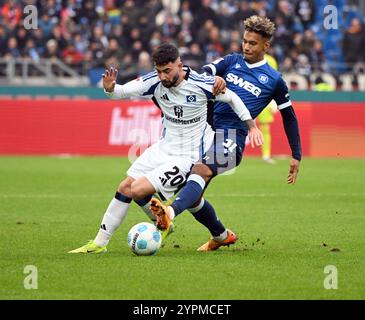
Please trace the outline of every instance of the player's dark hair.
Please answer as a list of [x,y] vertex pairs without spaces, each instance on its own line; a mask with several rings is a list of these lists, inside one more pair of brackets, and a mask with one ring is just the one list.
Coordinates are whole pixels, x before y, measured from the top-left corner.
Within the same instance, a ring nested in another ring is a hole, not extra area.
[[266,17],[262,17],[255,15],[248,17],[244,22],[244,29],[245,31],[254,32],[259,34],[263,37],[269,40],[273,37],[275,30],[275,25],[271,20]]
[[157,66],[162,66],[167,64],[170,62],[174,62],[178,59],[179,55],[179,53],[178,48],[174,45],[167,42],[163,43],[154,50],[152,54],[152,59],[153,63]]

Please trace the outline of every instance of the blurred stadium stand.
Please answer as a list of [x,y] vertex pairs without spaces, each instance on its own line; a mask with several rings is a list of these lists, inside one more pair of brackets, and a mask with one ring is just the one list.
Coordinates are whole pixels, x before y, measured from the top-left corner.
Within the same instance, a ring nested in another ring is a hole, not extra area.
[[[326,73],[322,78],[334,83],[336,89],[351,90],[350,86],[365,91],[365,56],[363,52],[365,45],[365,0],[266,0],[246,1],[228,0],[224,1],[212,0],[151,0],[147,1],[137,0],[23,0],[1,0],[0,5],[0,86],[80,86],[97,85],[105,66],[113,65],[119,68],[120,82],[125,82],[152,70],[149,54],[161,41],[173,41],[179,46],[184,62],[196,69],[220,56],[241,49],[242,21],[252,14],[266,15],[275,22],[277,29],[270,53],[278,59],[280,71],[291,79],[290,86],[304,89],[312,87],[315,75]],[[23,11],[25,6],[31,4],[37,7],[38,13],[38,29],[25,30],[23,21],[26,15]],[[335,6],[338,13],[338,29],[328,29],[324,28],[324,8],[329,5]]]

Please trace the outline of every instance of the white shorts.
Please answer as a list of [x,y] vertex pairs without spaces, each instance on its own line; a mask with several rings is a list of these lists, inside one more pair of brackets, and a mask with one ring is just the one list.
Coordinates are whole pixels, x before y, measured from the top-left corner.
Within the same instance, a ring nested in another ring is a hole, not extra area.
[[171,198],[176,192],[181,184],[185,182],[187,174],[189,173],[193,164],[192,160],[174,156],[168,155],[160,148],[158,143],[155,143],[145,150],[142,154],[132,165],[127,171],[127,175],[137,180],[139,178],[145,176],[153,186],[157,192],[163,195],[164,199],[163,200]]

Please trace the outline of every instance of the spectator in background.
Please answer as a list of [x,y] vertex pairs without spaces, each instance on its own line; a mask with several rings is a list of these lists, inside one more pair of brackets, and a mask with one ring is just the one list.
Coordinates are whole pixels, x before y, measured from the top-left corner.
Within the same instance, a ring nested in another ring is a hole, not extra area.
[[193,23],[194,19],[194,17],[192,13],[189,1],[186,1],[186,0],[182,2],[179,10],[178,15],[179,16],[182,18],[186,18],[191,22],[189,23]]
[[192,27],[193,27],[193,16],[189,9],[189,3],[185,1],[184,3],[183,1],[183,7],[181,11],[180,12],[181,22],[180,31],[179,33],[185,43],[185,45],[189,44],[195,37],[195,33]]
[[189,65],[193,70],[199,71],[200,67],[205,63],[205,56],[202,50],[200,45],[196,42],[192,42],[189,47],[188,51],[183,55],[182,56],[182,60],[185,62],[183,63]]
[[313,47],[310,53],[310,60],[314,71],[328,72],[328,65],[325,58],[322,42],[318,40],[315,40]]
[[263,0],[254,0],[251,5],[253,10],[255,11],[255,15],[256,14],[263,17],[265,16],[269,16],[269,13],[267,9],[267,1]]
[[330,84],[325,82],[321,76],[318,76],[315,81],[314,91],[335,91],[335,88],[331,85]]
[[[70,34],[65,35],[60,26],[61,25],[55,25],[52,30],[51,34],[49,38],[55,40],[59,49],[62,50],[66,48]],[[42,29],[38,29],[36,30],[40,30]],[[42,33],[43,35],[43,30]]]
[[7,0],[3,5],[0,10],[1,14],[4,19],[6,24],[9,28],[13,30],[19,23],[20,22],[22,17],[22,13],[21,6],[14,0]]
[[232,14],[229,6],[227,2],[222,2],[219,4],[218,17],[218,24],[219,28],[224,30],[225,32],[234,28],[234,22],[232,18]]
[[209,34],[208,41],[205,48],[206,54],[206,59],[205,59],[208,63],[213,61],[217,58],[222,56],[224,52],[224,48],[220,40],[220,36],[219,29],[215,26],[210,30]]
[[28,57],[32,59],[36,63],[40,61],[40,55],[37,49],[33,40],[34,39],[28,39],[25,46],[23,50],[23,57]]
[[249,17],[258,13],[252,9],[248,1],[241,1],[237,3],[238,10],[234,13],[232,17],[232,21],[234,25],[234,29],[239,30],[241,30],[243,25],[243,21]]
[[[129,48],[127,48],[127,51],[131,51],[130,45],[131,46],[132,44],[132,47],[134,43],[138,41],[142,43],[141,32],[139,28],[135,27],[133,27],[128,35],[126,35],[127,41],[128,44],[129,42]],[[137,57],[135,59],[137,62]]]
[[50,21],[54,24],[58,24],[60,21],[60,14],[62,9],[62,5],[61,1],[51,0],[41,0],[39,5],[36,6],[40,9],[39,15],[40,13],[40,16],[46,15],[48,16]]
[[206,45],[206,44],[209,40],[209,36],[210,32],[215,26],[213,20],[207,19],[204,24],[200,29],[199,27],[196,39],[197,41],[202,47]]
[[5,50],[7,46],[7,34],[4,26],[0,25],[0,56],[3,56],[5,52]]
[[17,27],[16,34],[15,38],[16,38],[18,44],[18,48],[21,52],[23,50],[26,44],[27,38],[28,40],[28,35],[26,30],[25,29],[21,27]]
[[80,33],[76,33],[73,35],[73,39],[75,46],[76,50],[80,53],[84,55],[87,51],[89,46],[89,41]]
[[195,10],[195,14],[194,18],[197,29],[198,29],[205,25],[205,23],[209,20],[211,20],[214,25],[217,26],[218,24],[218,17],[215,11],[211,8],[212,2],[211,0],[202,0],[201,3],[201,8],[199,8],[196,12]]
[[352,19],[351,24],[347,31],[345,33],[342,46],[344,57],[347,64],[348,70],[351,70],[355,72],[365,71],[364,62],[365,64],[365,56],[364,52],[365,44],[365,38],[364,29],[359,19],[355,18],[356,19]]
[[[122,81],[130,81],[136,78],[138,74],[137,67],[135,63],[131,53],[127,53],[123,55],[123,58],[120,62],[120,69],[124,71],[118,74],[118,78],[117,82]],[[107,64],[106,67],[110,67]]]
[[138,20],[141,13],[139,9],[136,7],[135,2],[134,0],[126,0],[122,6],[122,14],[127,16],[128,18],[128,24],[132,27],[138,27]]
[[82,25],[89,26],[93,24],[94,22],[98,20],[99,16],[96,10],[95,1],[91,0],[85,0],[87,1],[82,1],[82,6],[77,11],[76,18],[76,22]]
[[34,42],[35,46],[41,57],[44,57],[44,55],[46,51],[46,43],[48,38],[45,37],[42,29],[39,28],[31,31],[31,37]]
[[275,52],[275,56],[278,57],[279,61],[283,61],[287,56],[289,51],[294,47],[293,40],[293,33],[287,28],[281,15],[280,15],[275,18],[275,21],[276,29],[273,43],[273,47]]
[[89,43],[88,53],[85,55],[87,56],[89,61],[90,61],[90,67],[93,68],[102,68],[106,65],[104,59],[105,53],[109,44],[108,38],[105,36],[103,30],[101,26],[95,26],[92,32],[91,40]]
[[237,53],[241,53],[241,48],[242,50],[241,43],[236,41],[231,41],[228,49],[226,53],[224,54],[228,54],[233,52]]
[[94,27],[91,38],[91,42],[97,44],[97,47],[103,50],[105,50],[108,46],[109,43],[108,38],[104,33],[102,26],[98,25]]
[[151,36],[149,43],[149,48],[150,52],[151,52],[159,46],[162,42],[162,36],[160,32],[158,31],[154,31]]
[[294,22],[293,8],[289,1],[285,0],[278,0],[277,5],[277,9],[275,15],[276,17],[280,17],[281,19],[281,23],[285,28],[287,30],[293,30]]
[[312,71],[308,56],[307,56],[304,54],[299,54],[297,57],[297,58],[294,65],[296,72],[300,74],[305,76],[309,76],[310,75]]
[[38,23],[38,27],[43,30],[45,37],[47,37],[48,38],[51,34],[53,28],[55,24],[55,23],[51,21],[50,17],[46,14],[43,14],[39,20]]
[[105,0],[104,3],[105,14],[106,14],[108,20],[112,25],[116,25],[119,24],[121,14],[121,10],[115,5],[115,1],[113,0]]
[[176,15],[178,12],[180,8],[180,0],[161,0],[162,3],[164,7],[165,8],[174,15]]
[[313,0],[298,0],[295,4],[295,13],[299,18],[301,22],[304,29],[307,30],[313,23],[315,19],[316,6]]
[[4,57],[7,58],[19,58],[21,54],[20,55],[20,51],[18,47],[18,42],[16,38],[17,37],[12,37],[10,38],[9,38],[7,43],[7,47],[5,51]]
[[[306,30],[299,41],[298,42],[294,42],[296,45],[297,49],[300,54],[305,54],[309,58],[313,49],[314,45],[316,39],[314,34],[312,30]],[[296,33],[299,34],[301,33]]]
[[108,46],[106,50],[104,55],[105,63],[107,66],[111,66],[118,67],[119,69],[120,62],[123,58],[123,52],[121,48],[118,43],[117,39],[113,38],[112,37],[109,41]]
[[76,72],[81,73],[82,73],[82,65],[81,63],[83,59],[83,55],[79,52],[77,51],[73,42],[69,42],[67,46],[63,51],[62,53],[62,57],[65,63],[74,69],[75,69]]
[[[2,57],[7,50],[7,57],[12,56],[11,51],[16,55],[16,50],[8,48],[9,39],[14,36],[17,41],[16,49],[23,55],[28,56],[29,52],[38,53],[40,58],[60,56],[47,49],[46,42],[51,39],[56,41],[58,53],[62,53],[70,42],[74,43],[76,51],[83,54],[84,74],[88,73],[86,68],[105,67],[105,57],[107,53],[110,39],[116,39],[125,56],[131,53],[134,63],[138,63],[138,57],[142,51],[150,52],[164,41],[172,40],[178,44],[182,55],[192,58],[196,55],[206,57],[209,61],[222,54],[238,50],[237,41],[241,43],[240,25],[245,18],[254,14],[266,15],[276,22],[277,28],[272,46],[281,70],[294,70],[297,66],[304,75],[308,72],[308,64],[311,64],[311,71],[331,70],[333,64],[328,64],[322,45],[311,30],[324,22],[316,19],[316,0],[239,0],[147,0],[35,0],[0,0],[0,53]],[[352,23],[343,40],[343,55],[350,71],[360,72],[365,68],[362,50],[365,46],[362,26],[360,21],[355,19]],[[22,8],[28,4],[34,4],[38,7],[39,29],[25,31],[22,24]],[[189,54],[189,48],[194,48],[194,53]],[[357,10],[352,5],[350,10]],[[27,43],[30,38],[34,43]],[[304,62],[308,58],[308,63]]]
[[130,52],[132,55],[133,59],[133,63],[137,63],[138,61],[139,54],[144,50],[142,42],[140,40],[136,40],[132,45],[132,50]]
[[173,41],[176,37],[180,30],[180,19],[175,15],[167,11],[165,11],[163,15],[159,17],[160,16],[156,17],[156,23],[160,30],[165,41]]
[[290,73],[295,71],[294,69],[293,60],[290,56],[286,56],[288,57],[285,57],[281,64],[281,68],[280,68],[282,73]]
[[44,57],[50,59],[60,59],[61,57],[58,45],[58,43],[55,39],[51,39],[47,41],[46,46],[46,50],[44,54]]
[[154,69],[151,62],[151,58],[149,53],[145,51],[142,51],[139,55],[138,59],[137,70],[137,77],[145,75],[149,73],[154,70]]

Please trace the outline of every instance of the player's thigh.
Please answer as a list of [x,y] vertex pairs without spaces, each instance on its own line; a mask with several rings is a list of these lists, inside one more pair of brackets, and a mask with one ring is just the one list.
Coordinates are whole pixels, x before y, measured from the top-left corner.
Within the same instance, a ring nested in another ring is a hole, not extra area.
[[245,141],[246,136],[239,131],[233,130],[225,130],[217,129],[216,132],[214,141],[212,145],[209,149],[204,155],[201,162],[208,166],[213,173],[213,177],[217,175],[222,174],[233,169],[240,164],[245,145],[244,141]]
[[134,181],[131,185],[131,190],[132,198],[135,200],[139,200],[145,198],[146,196],[154,194],[157,191],[150,181],[144,176]]
[[152,171],[159,166],[161,161],[160,159],[163,158],[157,145],[155,144],[148,148],[135,160],[131,166],[127,171],[127,175],[135,179],[136,180],[144,176],[148,173]]

